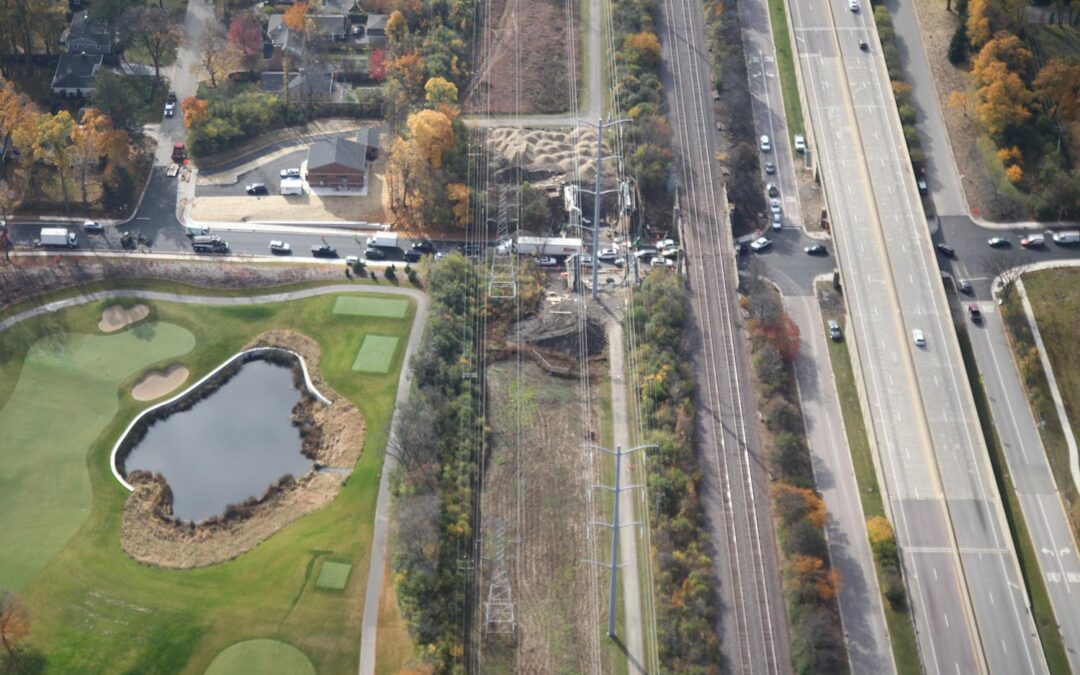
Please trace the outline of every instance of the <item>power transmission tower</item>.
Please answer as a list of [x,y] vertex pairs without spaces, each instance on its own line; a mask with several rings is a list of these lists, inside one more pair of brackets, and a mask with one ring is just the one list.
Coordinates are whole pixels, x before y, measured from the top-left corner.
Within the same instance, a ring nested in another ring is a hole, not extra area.
[[485,606],[484,635],[495,634],[513,635],[516,627],[513,599],[507,561],[513,556],[507,550],[507,544],[516,543],[506,538],[506,521],[500,518],[494,522],[494,531],[492,546],[492,555],[487,559],[493,562],[493,569],[489,586],[488,597]]
[[617,158],[616,155],[603,155],[603,133],[605,129],[631,121],[627,119],[605,121],[601,119],[594,123],[579,119],[579,123],[594,127],[597,131],[597,145],[595,163],[595,186],[592,192],[594,199],[594,212],[592,226],[593,233],[592,268],[592,296],[593,300],[598,300],[598,284],[599,262],[596,258],[599,253],[599,242],[601,203],[602,195],[614,192],[620,192],[619,188],[606,191],[601,191],[602,162],[607,159]]
[[619,568],[625,566],[625,563],[620,564],[618,560],[619,552],[619,532],[622,527],[632,526],[642,524],[639,520],[625,523],[620,523],[620,498],[622,491],[644,487],[643,483],[623,486],[621,482],[621,467],[622,457],[643,449],[659,447],[655,445],[638,446],[624,451],[619,445],[614,452],[601,446],[587,444],[582,446],[586,449],[599,450],[615,457],[615,486],[610,486],[598,484],[593,487],[611,491],[614,499],[612,523],[594,520],[592,524],[609,528],[612,534],[611,541],[611,561],[607,563],[600,561],[586,561],[594,564],[608,568],[610,577],[609,586],[609,613],[607,634],[610,639],[616,637],[615,626],[616,596],[616,573]]
[[498,235],[496,248],[493,255],[489,280],[488,294],[490,298],[516,298],[516,253],[513,246],[512,233],[516,231],[517,218],[515,207],[514,214],[510,212],[511,203],[507,197],[508,187],[504,184],[498,187],[497,221]]

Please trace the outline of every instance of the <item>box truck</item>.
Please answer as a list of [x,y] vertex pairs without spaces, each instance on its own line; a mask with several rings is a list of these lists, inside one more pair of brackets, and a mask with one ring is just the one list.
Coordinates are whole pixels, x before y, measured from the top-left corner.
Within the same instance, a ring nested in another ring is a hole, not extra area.
[[582,242],[580,238],[535,237],[519,236],[513,250],[520,255],[557,256],[567,256],[580,253],[582,248]]
[[377,248],[398,248],[398,233],[383,232],[372,235],[368,240],[367,246]]
[[297,196],[303,194],[303,183],[302,179],[289,177],[290,178],[282,178],[280,182],[280,194],[284,196]]
[[76,248],[78,244],[77,234],[65,228],[42,228],[40,238],[40,244],[44,246]]

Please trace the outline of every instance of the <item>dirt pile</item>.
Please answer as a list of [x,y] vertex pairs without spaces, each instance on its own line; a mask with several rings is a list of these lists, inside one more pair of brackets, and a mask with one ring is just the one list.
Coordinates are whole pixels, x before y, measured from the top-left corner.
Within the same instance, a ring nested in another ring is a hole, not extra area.
[[304,431],[304,452],[315,461],[315,468],[297,479],[286,475],[261,496],[227,508],[225,513],[198,523],[182,522],[173,517],[171,492],[162,477],[139,471],[133,472],[127,479],[136,488],[125,504],[122,516],[121,543],[126,553],[139,562],[158,567],[182,569],[207,566],[227,561],[251,549],[293,521],[330,503],[337,495],[360,456],[365,436],[365,423],[359,411],[324,383],[319,368],[320,352],[318,344],[310,338],[291,331],[275,330],[260,335],[245,347],[271,346],[292,350],[304,357],[314,386],[333,403],[328,407],[309,397],[294,410],[294,418]]
[[510,336],[510,340],[519,344],[537,347],[548,351],[557,352],[576,358],[581,354],[583,347],[589,358],[603,353],[606,343],[604,327],[590,316],[586,316],[584,326],[585,342],[582,346],[582,329],[580,301],[573,297],[562,302],[546,306],[538,315],[529,318],[516,325]]
[[[590,128],[563,130],[546,130],[499,127],[491,130],[488,139],[488,151],[500,161],[512,165],[520,164],[526,172],[534,176],[552,177],[558,175],[572,178],[576,175],[590,179],[593,175],[594,156],[596,151],[596,131]],[[609,162],[605,167],[605,180],[616,180],[615,166]]]

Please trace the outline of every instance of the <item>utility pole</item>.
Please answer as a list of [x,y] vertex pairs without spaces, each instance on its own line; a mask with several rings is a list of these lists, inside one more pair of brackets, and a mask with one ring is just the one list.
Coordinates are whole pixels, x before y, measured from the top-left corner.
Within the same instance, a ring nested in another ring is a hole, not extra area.
[[616,601],[617,597],[616,586],[618,568],[624,565],[618,562],[619,546],[619,532],[622,527],[642,524],[639,520],[625,523],[620,523],[620,497],[622,491],[643,487],[643,484],[634,484],[623,486],[621,482],[621,467],[622,457],[643,449],[659,447],[655,445],[638,446],[625,451],[619,446],[613,451],[601,446],[587,444],[582,447],[586,449],[598,450],[613,456],[615,460],[615,486],[599,485],[593,487],[607,490],[613,493],[614,498],[613,513],[613,522],[592,521],[594,525],[600,525],[611,529],[611,556],[609,564],[599,561],[587,561],[609,569],[610,578],[609,583],[609,610],[607,634],[609,638],[616,638],[615,625]]
[[603,133],[606,128],[629,122],[629,119],[610,120],[606,122],[601,118],[595,123],[579,120],[580,124],[591,126],[597,129],[597,145],[595,163],[595,186],[592,193],[594,197],[594,216],[592,226],[593,230],[592,271],[592,296],[593,300],[598,300],[598,280],[599,262],[597,258],[599,251],[599,233],[601,208],[600,203],[602,195],[608,192],[620,192],[619,188],[605,192],[601,192],[602,164],[603,160],[612,158],[617,156],[613,155],[604,156],[603,151]]

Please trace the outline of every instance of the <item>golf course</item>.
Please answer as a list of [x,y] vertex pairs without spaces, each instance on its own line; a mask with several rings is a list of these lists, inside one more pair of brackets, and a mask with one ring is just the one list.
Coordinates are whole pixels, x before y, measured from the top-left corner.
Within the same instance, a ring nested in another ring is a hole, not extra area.
[[[344,292],[265,304],[203,305],[128,298],[94,301],[34,316],[0,333],[0,590],[15,594],[28,611],[32,630],[25,645],[35,673],[355,673],[375,506],[393,404],[417,307],[414,299]],[[299,518],[246,553],[222,564],[187,570],[168,570],[136,563],[120,547],[121,513],[129,493],[114,477],[108,461],[113,444],[135,416],[155,401],[134,399],[131,391],[147,374],[186,370],[194,383],[264,332],[279,329],[293,330],[318,342],[323,381],[358,408],[366,425],[362,454],[337,497],[327,506]],[[143,304],[132,324],[105,333],[100,326],[107,308],[115,313]]]

